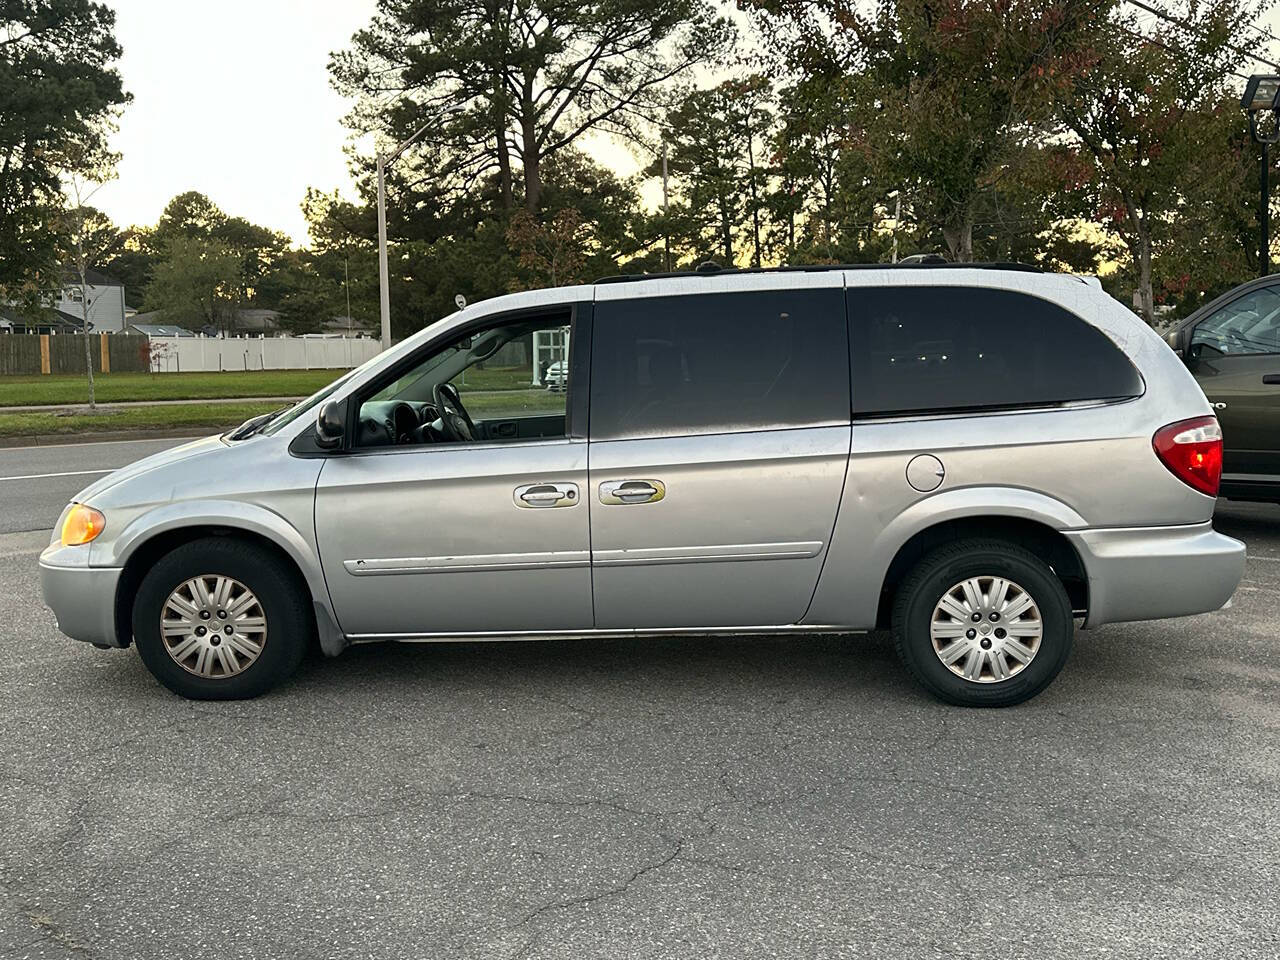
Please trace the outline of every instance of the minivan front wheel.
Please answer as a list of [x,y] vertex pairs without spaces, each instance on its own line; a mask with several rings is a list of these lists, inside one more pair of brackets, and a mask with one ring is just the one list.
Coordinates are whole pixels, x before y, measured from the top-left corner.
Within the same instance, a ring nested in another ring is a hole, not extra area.
[[1043,561],[1021,546],[998,540],[967,540],[943,547],[924,558],[900,585],[895,598],[893,621],[896,648],[907,667],[928,690],[949,703],[966,706],[1009,706],[1032,698],[1054,679],[1070,653],[1074,629],[1071,605],[1061,581]]
[[182,545],[160,559],[142,580],[136,595],[132,617],[135,643],[146,666],[163,685],[176,693],[194,699],[238,699],[259,696],[293,673],[302,658],[312,628],[298,578],[268,551],[252,543],[225,537],[212,537]]

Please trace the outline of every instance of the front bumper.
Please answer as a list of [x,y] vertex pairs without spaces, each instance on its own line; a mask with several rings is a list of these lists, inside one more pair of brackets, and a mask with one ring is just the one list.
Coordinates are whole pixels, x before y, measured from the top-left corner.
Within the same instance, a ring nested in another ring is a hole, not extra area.
[[60,631],[74,639],[105,646],[120,646],[115,625],[115,600],[121,569],[93,567],[67,562],[79,558],[68,551],[88,551],[81,548],[65,548],[55,544],[46,549],[40,556],[40,578],[42,595],[45,603],[55,614]]
[[1219,610],[1228,603],[1245,573],[1245,544],[1214,531],[1210,522],[1184,526],[1063,531],[1079,553],[1087,573],[1089,592],[1086,628],[1114,622],[1170,618]]

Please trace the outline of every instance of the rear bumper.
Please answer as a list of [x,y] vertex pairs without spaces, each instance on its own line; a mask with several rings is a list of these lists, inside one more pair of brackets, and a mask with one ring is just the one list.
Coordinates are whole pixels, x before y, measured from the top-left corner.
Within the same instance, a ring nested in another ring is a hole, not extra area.
[[1086,628],[1107,623],[1176,617],[1213,611],[1225,607],[1242,579],[1245,568],[1245,544],[1214,531],[1210,522],[1186,526],[1063,531],[1079,552],[1087,573],[1089,589],[1089,605]]
[[121,569],[63,565],[49,561],[57,555],[65,555],[67,548],[52,546],[42,554],[40,561],[41,592],[45,603],[54,613],[61,632],[74,639],[99,645],[120,646],[115,626],[115,602]]

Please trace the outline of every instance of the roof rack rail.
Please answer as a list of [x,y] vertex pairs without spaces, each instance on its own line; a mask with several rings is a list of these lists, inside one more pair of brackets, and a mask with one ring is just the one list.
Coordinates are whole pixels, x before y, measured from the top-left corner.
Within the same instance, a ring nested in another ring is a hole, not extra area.
[[785,265],[772,267],[726,268],[712,261],[702,262],[695,269],[656,273],[623,274],[599,278],[593,282],[599,284],[664,279],[693,278],[732,274],[739,275],[801,272],[824,272],[840,270],[868,270],[901,269],[907,270],[974,269],[1037,273],[1045,273],[1043,269],[1035,265],[1001,261],[964,263],[949,262],[936,255],[920,255],[919,259],[911,258],[895,263]]

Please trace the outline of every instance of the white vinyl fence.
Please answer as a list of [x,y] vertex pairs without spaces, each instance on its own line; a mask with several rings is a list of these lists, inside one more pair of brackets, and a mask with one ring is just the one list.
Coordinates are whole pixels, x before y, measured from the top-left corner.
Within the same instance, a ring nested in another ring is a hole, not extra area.
[[152,372],[205,372],[277,369],[350,368],[358,365],[378,354],[381,349],[380,342],[366,337],[278,337],[272,336],[202,337],[150,337],[150,359]]

